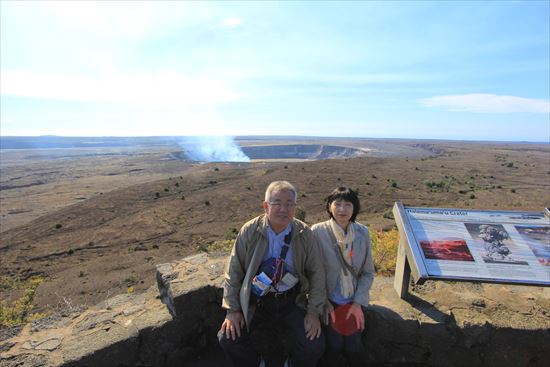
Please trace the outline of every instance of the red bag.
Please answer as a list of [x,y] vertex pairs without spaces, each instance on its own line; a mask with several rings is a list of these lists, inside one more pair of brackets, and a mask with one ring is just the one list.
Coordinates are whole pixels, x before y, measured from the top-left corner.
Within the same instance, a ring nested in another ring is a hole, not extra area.
[[360,331],[360,328],[357,327],[355,317],[351,315],[346,320],[346,316],[352,304],[343,304],[345,305],[340,305],[334,308],[335,320],[330,322],[331,327],[341,335],[348,336]]

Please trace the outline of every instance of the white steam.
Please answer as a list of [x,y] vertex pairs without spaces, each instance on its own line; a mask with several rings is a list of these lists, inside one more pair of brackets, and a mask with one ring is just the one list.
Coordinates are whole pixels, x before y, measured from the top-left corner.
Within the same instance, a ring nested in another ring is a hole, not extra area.
[[232,137],[220,136],[205,136],[201,137],[187,137],[180,143],[187,158],[187,159],[195,161],[212,162],[249,162],[250,158],[243,153]]

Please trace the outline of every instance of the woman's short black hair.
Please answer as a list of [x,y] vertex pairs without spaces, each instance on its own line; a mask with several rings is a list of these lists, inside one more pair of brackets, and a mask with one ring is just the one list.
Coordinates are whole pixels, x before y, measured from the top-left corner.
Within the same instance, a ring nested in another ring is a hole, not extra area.
[[334,218],[330,210],[330,206],[334,200],[342,200],[350,202],[353,204],[353,213],[350,219],[350,221],[354,222],[358,213],[360,210],[360,204],[359,199],[357,194],[358,193],[347,187],[342,186],[333,190],[329,196],[325,199],[326,203],[326,209],[329,214],[330,218]]

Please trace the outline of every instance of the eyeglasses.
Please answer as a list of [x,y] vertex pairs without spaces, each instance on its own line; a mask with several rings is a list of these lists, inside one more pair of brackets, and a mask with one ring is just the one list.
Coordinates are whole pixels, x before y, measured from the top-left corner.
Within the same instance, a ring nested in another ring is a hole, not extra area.
[[269,202],[269,204],[272,208],[279,209],[283,208],[284,210],[293,209],[296,205],[296,203],[289,203],[273,202]]

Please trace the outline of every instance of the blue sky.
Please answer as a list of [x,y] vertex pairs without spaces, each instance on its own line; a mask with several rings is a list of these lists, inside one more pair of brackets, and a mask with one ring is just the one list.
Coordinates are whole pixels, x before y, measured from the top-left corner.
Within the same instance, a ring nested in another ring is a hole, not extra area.
[[0,135],[127,136],[180,135],[293,135],[524,141],[550,141],[550,1],[519,1],[251,2],[217,2],[13,1],[1,0],[0,67]]

